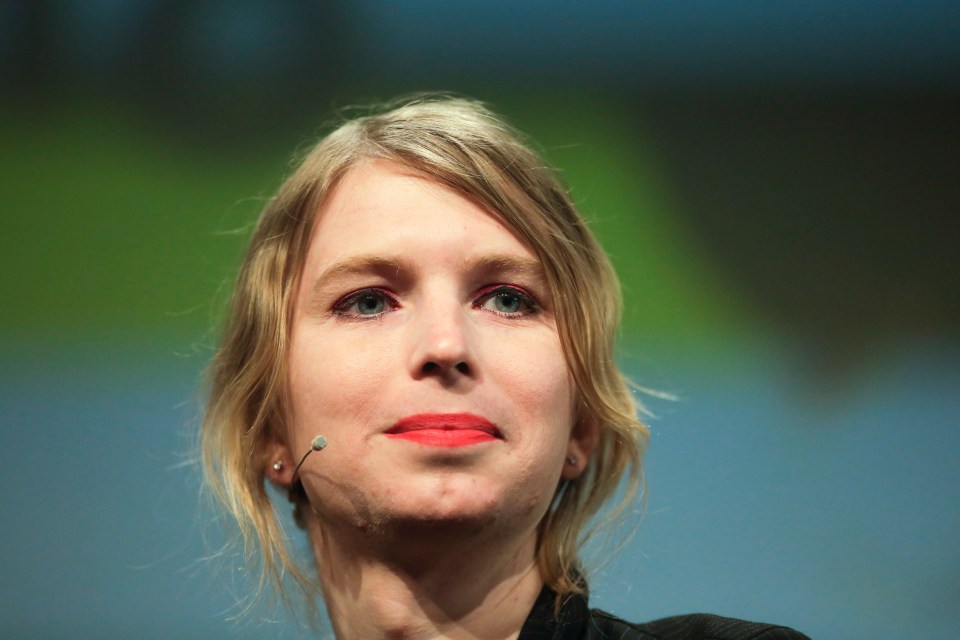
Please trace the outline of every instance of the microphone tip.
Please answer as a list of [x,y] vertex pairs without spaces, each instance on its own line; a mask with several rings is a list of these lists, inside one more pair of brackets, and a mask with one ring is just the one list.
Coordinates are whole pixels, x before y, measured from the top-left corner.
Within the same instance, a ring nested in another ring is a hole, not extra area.
[[319,451],[323,449],[327,446],[327,441],[324,435],[318,435],[312,440],[311,445],[311,450],[315,451]]

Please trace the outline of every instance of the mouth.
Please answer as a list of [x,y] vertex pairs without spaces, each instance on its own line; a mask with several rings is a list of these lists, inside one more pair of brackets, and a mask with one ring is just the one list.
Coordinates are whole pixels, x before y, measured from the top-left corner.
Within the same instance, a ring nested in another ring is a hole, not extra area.
[[486,418],[468,413],[458,413],[454,414],[421,414],[409,416],[401,419],[384,433],[390,439],[402,439],[418,443],[425,446],[446,447],[456,447],[472,445],[504,439],[498,428]]

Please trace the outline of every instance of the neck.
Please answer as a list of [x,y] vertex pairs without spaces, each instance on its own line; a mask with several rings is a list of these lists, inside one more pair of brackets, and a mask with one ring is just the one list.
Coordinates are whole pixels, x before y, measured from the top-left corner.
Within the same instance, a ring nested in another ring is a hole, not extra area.
[[535,561],[536,531],[513,541],[487,537],[481,532],[435,530],[422,526],[416,531],[367,532],[330,530],[314,521],[310,524],[310,535],[329,615],[337,638],[373,638],[415,640],[439,638],[470,638],[515,639],[543,586]]

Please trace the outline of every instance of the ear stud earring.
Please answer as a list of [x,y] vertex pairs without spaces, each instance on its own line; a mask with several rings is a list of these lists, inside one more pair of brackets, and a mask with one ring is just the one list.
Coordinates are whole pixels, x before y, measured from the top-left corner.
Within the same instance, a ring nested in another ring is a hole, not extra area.
[[566,461],[569,465],[573,466],[578,464],[578,459],[576,455],[571,454],[566,457]]
[[280,471],[283,469],[284,465],[282,461],[278,460],[274,462],[272,466],[275,471]]

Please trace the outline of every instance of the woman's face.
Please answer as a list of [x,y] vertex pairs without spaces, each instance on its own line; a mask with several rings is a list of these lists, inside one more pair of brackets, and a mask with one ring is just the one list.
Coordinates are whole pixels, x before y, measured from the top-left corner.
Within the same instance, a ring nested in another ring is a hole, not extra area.
[[[549,293],[538,258],[502,221],[450,189],[395,164],[374,161],[351,169],[320,209],[296,299],[289,354],[289,386],[292,404],[284,455],[294,463],[308,450],[314,435],[325,434],[329,447],[309,458],[300,473],[312,505],[324,522],[369,527],[394,521],[506,523],[511,530],[532,532],[548,507],[560,478],[578,476],[591,450],[589,429],[574,429],[574,390],[562,351]],[[570,453],[579,456],[576,466],[564,461]]]

